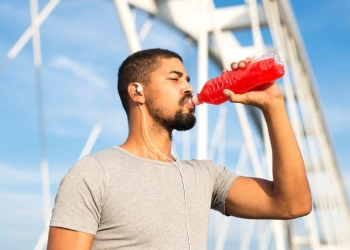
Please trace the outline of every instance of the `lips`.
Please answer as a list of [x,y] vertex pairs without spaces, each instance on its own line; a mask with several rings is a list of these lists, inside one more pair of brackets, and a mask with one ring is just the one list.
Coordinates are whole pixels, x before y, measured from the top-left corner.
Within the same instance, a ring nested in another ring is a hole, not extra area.
[[193,103],[192,104],[192,99],[190,96],[190,99],[189,97],[185,103],[185,105],[188,105],[191,109],[195,110],[195,107]]
[[192,102],[192,95],[187,95],[185,96],[180,100],[179,104],[182,106],[187,106],[192,110],[196,109],[195,108],[195,107]]
[[192,98],[189,98],[186,103],[191,105],[192,108],[194,108],[194,106],[192,102]]

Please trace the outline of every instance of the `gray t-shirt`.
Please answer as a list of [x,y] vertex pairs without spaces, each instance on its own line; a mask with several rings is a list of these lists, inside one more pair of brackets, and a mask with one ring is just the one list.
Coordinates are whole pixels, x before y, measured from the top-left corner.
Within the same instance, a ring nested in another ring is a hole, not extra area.
[[[50,226],[66,228],[95,235],[92,249],[189,249],[186,225],[186,218],[183,183],[180,172],[173,163],[151,160],[132,155],[127,151],[118,147],[113,147],[90,156],[85,156],[74,165],[61,182],[56,198]],[[207,160],[191,160],[189,161],[181,161],[181,165],[186,189],[188,216],[188,223],[191,245],[191,249],[197,249],[202,250],[207,248],[207,243],[210,207],[225,214],[225,200],[228,190],[237,176],[221,166]]]

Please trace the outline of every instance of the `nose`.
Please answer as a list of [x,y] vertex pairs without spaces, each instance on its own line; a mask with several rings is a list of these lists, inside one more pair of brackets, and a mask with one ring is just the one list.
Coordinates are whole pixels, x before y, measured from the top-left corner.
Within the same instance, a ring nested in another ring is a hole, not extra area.
[[188,95],[193,93],[194,91],[193,87],[187,82],[187,85],[184,90],[184,94]]

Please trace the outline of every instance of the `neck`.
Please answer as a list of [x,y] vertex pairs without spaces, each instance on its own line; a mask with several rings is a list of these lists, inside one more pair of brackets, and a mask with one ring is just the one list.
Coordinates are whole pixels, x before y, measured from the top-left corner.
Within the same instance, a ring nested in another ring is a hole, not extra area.
[[164,161],[173,161],[176,159],[171,155],[172,142],[167,135],[166,138],[159,138],[159,136],[155,137],[150,135],[148,137],[146,133],[141,133],[139,136],[130,133],[125,143],[120,146],[121,147],[138,156],[149,159]]
[[144,118],[142,114],[136,117],[130,117],[129,122],[129,132],[128,137],[124,144],[120,146],[131,153],[144,158],[163,161],[173,161],[176,159],[171,155],[172,141],[172,133],[156,124],[152,119],[146,119],[150,116],[145,117]]

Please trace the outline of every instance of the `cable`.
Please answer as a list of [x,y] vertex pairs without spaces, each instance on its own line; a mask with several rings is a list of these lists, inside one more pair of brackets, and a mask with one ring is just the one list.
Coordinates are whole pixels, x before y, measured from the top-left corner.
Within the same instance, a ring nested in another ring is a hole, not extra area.
[[[187,203],[187,196],[184,178],[182,170],[182,168],[176,149],[173,139],[172,140],[172,146],[174,149],[176,162],[168,157],[161,152],[155,147],[150,138],[147,129],[145,115],[142,106],[139,104],[138,103],[140,110],[141,110],[144,122],[144,126],[147,137],[152,147],[160,154],[174,164],[177,169],[179,170],[182,181],[183,188],[184,194],[184,202],[185,208],[186,222],[187,236],[189,248],[189,250],[191,250],[191,244],[189,230],[188,214]],[[176,163],[177,161],[177,165]]]
[[184,194],[185,211],[186,215],[186,222],[187,234],[188,238],[189,250],[191,250],[191,245],[189,231],[188,213],[187,204],[187,196],[185,183],[184,178],[182,171],[182,168],[181,163],[179,159],[175,145],[173,140],[172,138],[172,143],[176,157],[177,161],[179,165],[179,169],[182,179]]

